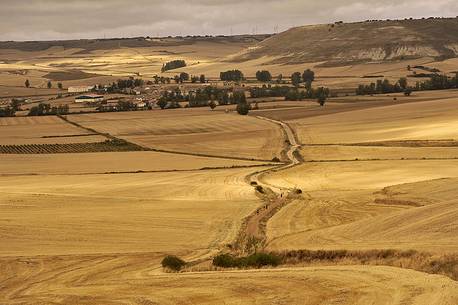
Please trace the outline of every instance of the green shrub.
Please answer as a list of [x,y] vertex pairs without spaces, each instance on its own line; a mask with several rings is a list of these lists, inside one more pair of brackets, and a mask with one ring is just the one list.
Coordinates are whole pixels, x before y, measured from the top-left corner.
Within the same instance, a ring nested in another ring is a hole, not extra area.
[[179,257],[171,255],[168,255],[163,259],[161,263],[162,267],[167,268],[174,271],[180,271],[186,264],[186,262],[179,258]]
[[250,110],[250,106],[249,104],[245,102],[242,102],[237,105],[236,110],[240,115],[248,115],[248,114]]
[[258,185],[255,187],[256,191],[257,191],[262,194],[264,193],[264,190],[262,186]]
[[212,264],[215,266],[226,268],[236,267],[237,265],[237,259],[232,256],[229,254],[220,254],[213,258],[213,260]]
[[221,254],[217,256],[213,259],[213,265],[218,267],[229,268],[260,268],[264,266],[276,266],[280,265],[282,261],[280,257],[276,255],[268,253],[256,253],[245,257],[241,257],[237,258],[229,254]]
[[241,263],[240,261],[241,266],[252,267],[261,268],[259,267],[268,266],[277,266],[281,263],[281,259],[277,256],[272,254],[264,253],[256,253],[241,259]]

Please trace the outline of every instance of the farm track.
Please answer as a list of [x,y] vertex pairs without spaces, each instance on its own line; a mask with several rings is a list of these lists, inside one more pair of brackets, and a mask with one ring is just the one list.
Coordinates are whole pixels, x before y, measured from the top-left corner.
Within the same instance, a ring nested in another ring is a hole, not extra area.
[[277,186],[264,184],[261,180],[262,176],[271,172],[283,170],[299,165],[303,162],[299,155],[298,150],[300,147],[296,135],[290,126],[286,123],[268,118],[257,116],[256,118],[267,121],[280,126],[285,134],[287,146],[284,153],[290,162],[275,167],[253,173],[247,176],[245,180],[252,185],[261,186],[263,191],[259,194],[265,203],[244,219],[235,243],[235,250],[243,252],[252,252],[264,247],[267,239],[266,232],[267,222],[279,211],[290,202],[293,198],[298,196],[294,189],[282,188]]

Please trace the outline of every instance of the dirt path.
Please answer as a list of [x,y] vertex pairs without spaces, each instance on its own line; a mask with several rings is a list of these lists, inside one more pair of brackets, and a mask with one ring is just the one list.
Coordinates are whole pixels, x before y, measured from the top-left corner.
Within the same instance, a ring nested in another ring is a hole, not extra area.
[[256,118],[267,121],[280,126],[283,130],[286,137],[287,146],[285,155],[287,156],[289,162],[279,166],[256,172],[247,176],[247,182],[261,188],[257,190],[264,201],[266,203],[257,209],[251,214],[245,218],[236,241],[235,247],[236,251],[251,252],[264,247],[267,238],[266,233],[267,222],[282,208],[289,203],[292,199],[298,195],[294,189],[285,188],[273,185],[267,184],[261,181],[262,176],[271,172],[282,170],[293,167],[302,163],[298,153],[299,145],[295,134],[289,125],[283,122],[258,116]]

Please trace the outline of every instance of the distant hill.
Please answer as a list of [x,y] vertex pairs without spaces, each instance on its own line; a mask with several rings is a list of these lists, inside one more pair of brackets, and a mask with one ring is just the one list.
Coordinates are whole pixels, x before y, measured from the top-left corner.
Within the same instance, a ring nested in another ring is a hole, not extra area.
[[437,59],[444,59],[458,56],[458,18],[431,18],[430,19],[383,21],[369,21],[353,23],[341,23],[305,26],[293,28],[282,33],[272,36],[243,52],[232,57],[233,61],[244,61],[265,56],[275,57],[271,63],[292,64],[311,62],[324,62],[324,65],[334,66],[349,63],[398,60],[425,57],[433,57]]
[[14,49],[24,51],[41,51],[46,50],[52,47],[63,47],[66,49],[79,48],[84,50],[82,51],[107,50],[121,48],[156,47],[158,46],[169,47],[184,45],[190,45],[199,42],[228,43],[257,43],[271,36],[267,34],[261,35],[247,35],[225,36],[195,36],[173,37],[150,38],[148,37],[126,38],[94,39],[67,40],[59,41],[26,41],[22,42],[16,41],[0,41],[0,49]]

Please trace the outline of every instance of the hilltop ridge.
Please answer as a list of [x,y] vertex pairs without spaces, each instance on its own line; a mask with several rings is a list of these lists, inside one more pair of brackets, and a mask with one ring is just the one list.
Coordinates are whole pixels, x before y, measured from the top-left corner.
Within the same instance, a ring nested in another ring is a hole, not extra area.
[[350,23],[337,22],[332,24],[313,25],[296,27],[266,39],[255,46],[247,49],[231,58],[231,60],[239,62],[259,58],[265,56],[273,58],[271,63],[290,64],[296,64],[308,62],[323,62],[327,65],[337,65],[349,63],[390,61],[426,57],[432,57],[436,59],[444,59],[458,57],[458,18],[429,18],[427,19],[415,19],[375,21],[370,20],[362,22]]

